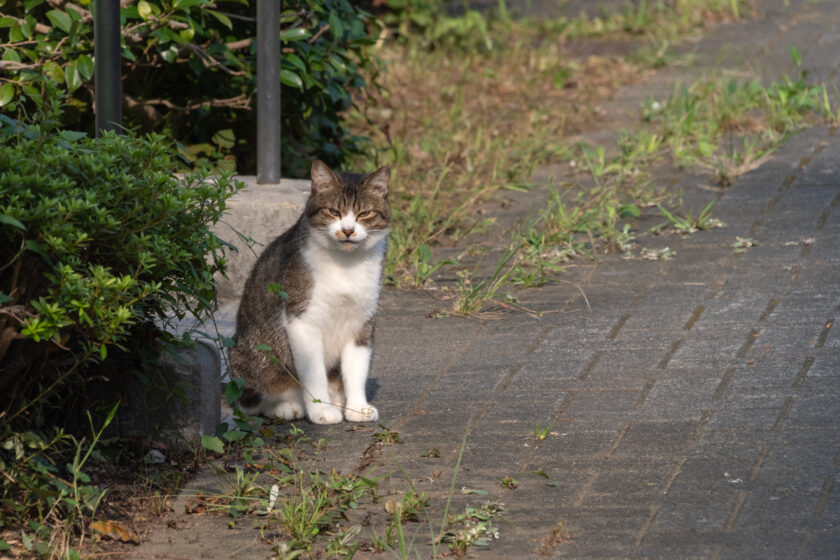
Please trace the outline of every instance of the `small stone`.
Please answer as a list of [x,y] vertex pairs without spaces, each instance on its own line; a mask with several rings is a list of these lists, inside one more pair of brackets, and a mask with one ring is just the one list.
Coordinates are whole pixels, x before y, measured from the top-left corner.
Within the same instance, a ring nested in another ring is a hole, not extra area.
[[155,449],[151,449],[146,455],[145,458],[145,462],[155,464],[161,464],[165,462],[165,457],[163,453]]

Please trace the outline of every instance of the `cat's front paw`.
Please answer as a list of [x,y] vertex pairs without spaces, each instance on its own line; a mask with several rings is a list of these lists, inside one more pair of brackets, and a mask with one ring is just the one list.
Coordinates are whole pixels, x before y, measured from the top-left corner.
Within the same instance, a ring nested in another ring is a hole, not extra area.
[[346,421],[357,422],[372,422],[378,420],[378,410],[369,404],[365,404],[358,408],[346,408],[344,414]]
[[314,403],[307,407],[307,416],[314,424],[334,424],[342,422],[343,418],[342,417],[341,409],[330,404]]

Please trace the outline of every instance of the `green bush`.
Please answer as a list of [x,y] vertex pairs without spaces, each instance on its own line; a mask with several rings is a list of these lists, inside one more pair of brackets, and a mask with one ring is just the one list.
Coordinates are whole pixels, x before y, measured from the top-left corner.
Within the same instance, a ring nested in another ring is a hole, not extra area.
[[207,313],[215,303],[214,272],[224,269],[223,243],[207,228],[218,221],[229,197],[238,188],[228,175],[212,176],[198,170],[177,178],[173,173],[183,167],[170,142],[155,134],[139,139],[109,133],[96,140],[71,132],[53,133],[38,127],[20,128],[15,121],[2,117],[5,126],[0,133],[0,411],[0,428],[18,422],[25,428],[32,423],[32,412],[54,403],[58,411],[65,410],[71,396],[83,391],[86,367],[109,358],[111,349],[134,350],[149,346],[157,324],[166,318],[190,312],[200,316]]
[[350,134],[343,113],[352,106],[354,94],[361,94],[366,87],[376,88],[377,63],[370,50],[375,41],[372,35],[376,28],[371,15],[345,0],[293,0],[285,2],[281,20],[281,40],[283,44],[281,79],[285,87],[282,97],[282,127],[283,131],[282,162],[288,176],[307,177],[313,156],[317,156],[332,166],[340,167],[346,155],[363,153],[365,139]]
[[[135,132],[160,132],[178,141],[189,159],[207,159],[247,174],[255,171],[256,102],[256,1],[243,0],[138,0],[121,9],[124,126]],[[286,176],[304,176],[314,156],[338,167],[346,156],[361,150],[361,139],[349,134],[342,114],[351,104],[352,96],[368,86],[365,75],[375,79],[376,67],[369,48],[377,31],[369,15],[346,0],[284,0],[280,28],[283,51],[281,77],[284,88],[282,97],[283,169]],[[0,0],[0,113],[21,120],[34,110],[33,96],[38,96],[40,78],[43,73],[60,83],[65,95],[64,126],[94,134],[92,0]]]

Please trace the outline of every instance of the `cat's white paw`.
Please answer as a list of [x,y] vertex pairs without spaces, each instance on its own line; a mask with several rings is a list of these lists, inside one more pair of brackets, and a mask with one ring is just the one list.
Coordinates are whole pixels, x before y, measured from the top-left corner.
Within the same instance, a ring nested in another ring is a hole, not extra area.
[[274,414],[275,416],[284,420],[294,420],[302,418],[305,416],[304,409],[302,403],[290,401],[285,401],[277,404],[274,410]]
[[343,418],[342,417],[341,409],[330,404],[314,403],[307,407],[307,415],[312,422],[316,424],[334,424],[342,422]]
[[346,408],[344,414],[346,421],[357,422],[372,422],[378,420],[378,410],[374,407],[367,403],[358,408]]

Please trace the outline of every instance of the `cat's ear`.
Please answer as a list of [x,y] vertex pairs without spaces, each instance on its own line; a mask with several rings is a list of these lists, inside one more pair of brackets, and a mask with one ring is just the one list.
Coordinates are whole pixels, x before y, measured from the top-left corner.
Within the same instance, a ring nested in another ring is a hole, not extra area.
[[322,192],[332,188],[340,183],[336,176],[325,163],[319,160],[315,160],[312,165],[311,171],[312,187],[312,193]]
[[365,180],[365,184],[371,191],[384,198],[387,197],[389,188],[391,169],[387,166],[383,166],[368,176]]

